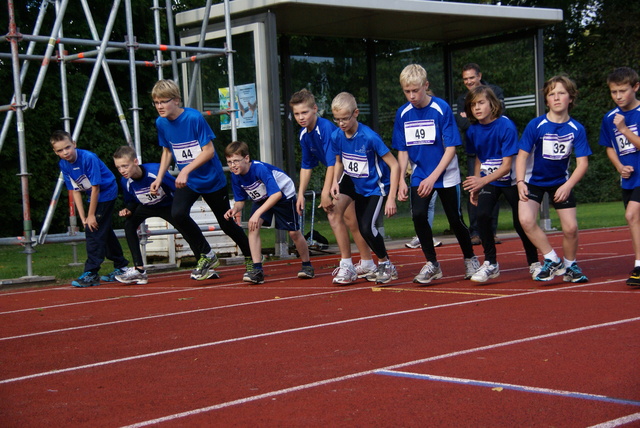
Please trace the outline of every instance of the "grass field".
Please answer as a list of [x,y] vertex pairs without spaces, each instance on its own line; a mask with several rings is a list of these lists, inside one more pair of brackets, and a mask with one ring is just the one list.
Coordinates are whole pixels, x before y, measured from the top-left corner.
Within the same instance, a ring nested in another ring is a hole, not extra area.
[[[55,276],[58,282],[67,282],[81,273],[86,254],[83,242],[77,244],[77,258],[81,266],[69,266],[73,261],[73,249],[72,244],[56,244],[39,245],[35,247],[36,253],[32,255],[33,274],[37,276]],[[625,225],[624,208],[621,202],[586,204],[578,205],[578,220],[581,229],[588,229],[619,226]],[[20,278],[27,274],[26,257],[21,246],[0,246],[0,279]],[[410,239],[414,234],[413,225],[410,216],[405,212],[391,219],[384,219],[385,235],[391,239]],[[331,244],[335,244],[335,239],[324,214],[316,211],[317,219],[313,228],[327,238]],[[440,206],[437,206],[433,229],[436,236],[443,234],[449,226]],[[500,213],[498,231],[513,231],[510,209],[503,209]],[[274,230],[270,229],[262,230],[263,248],[267,249],[274,247],[275,235]],[[555,210],[550,209],[551,227],[560,229],[559,222]],[[131,259],[125,241],[121,240],[127,258]],[[193,265],[193,260],[186,259],[181,266]],[[103,273],[112,268],[109,262],[104,265]],[[310,229],[308,222],[305,226],[305,233]]]

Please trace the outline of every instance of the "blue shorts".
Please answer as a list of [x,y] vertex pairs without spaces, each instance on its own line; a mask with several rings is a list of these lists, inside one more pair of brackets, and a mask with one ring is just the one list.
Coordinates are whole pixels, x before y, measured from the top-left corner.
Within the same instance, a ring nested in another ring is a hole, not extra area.
[[528,198],[537,202],[541,204],[545,193],[549,193],[549,202],[556,210],[576,207],[576,201],[575,196],[573,190],[571,191],[569,196],[566,201],[559,203],[554,202],[553,198],[556,192],[560,185],[549,187],[542,187],[534,185],[528,183],[524,183],[527,185],[529,192]]
[[[273,207],[261,215],[265,226],[271,226],[273,217],[275,216],[275,228],[279,230],[295,231],[300,229],[299,217],[297,213],[296,206],[297,197],[293,196],[292,198],[279,200]],[[252,214],[263,204],[254,202],[252,209]]]

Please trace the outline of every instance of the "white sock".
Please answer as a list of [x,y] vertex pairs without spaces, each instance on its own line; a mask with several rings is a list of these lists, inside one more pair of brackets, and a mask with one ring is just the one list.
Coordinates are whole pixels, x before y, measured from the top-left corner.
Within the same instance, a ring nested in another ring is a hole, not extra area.
[[206,257],[209,258],[213,258],[215,255],[214,251],[212,250],[211,249],[209,253],[207,253]]
[[551,250],[551,252],[544,254],[544,258],[547,259],[554,261],[552,262],[556,262],[560,261],[560,260],[555,251],[556,250]]
[[348,267],[349,266],[353,266],[352,258],[347,258],[345,259],[341,259],[340,264],[340,266]]
[[640,265],[640,260],[635,260],[635,264],[634,267],[639,267]]
[[570,266],[574,263],[577,261],[575,260],[571,260],[573,261],[568,260],[565,258],[563,258],[564,263],[565,267],[569,267]]
[[360,265],[364,268],[374,267],[376,266],[374,261],[371,259],[367,260],[361,259],[360,261]]

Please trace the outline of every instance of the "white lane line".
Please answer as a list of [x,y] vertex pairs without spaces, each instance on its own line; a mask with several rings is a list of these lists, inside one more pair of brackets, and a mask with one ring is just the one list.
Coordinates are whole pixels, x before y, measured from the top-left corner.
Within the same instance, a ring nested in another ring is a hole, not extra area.
[[627,323],[640,321],[640,317],[632,318],[577,328],[541,335],[509,341],[468,349],[398,364],[377,369],[364,371],[347,375],[296,386],[227,402],[179,413],[141,422],[126,426],[125,428],[137,428],[170,421],[211,411],[286,394],[329,384],[343,381],[376,373],[382,371],[390,371],[410,366],[472,353],[544,339],[575,333]]

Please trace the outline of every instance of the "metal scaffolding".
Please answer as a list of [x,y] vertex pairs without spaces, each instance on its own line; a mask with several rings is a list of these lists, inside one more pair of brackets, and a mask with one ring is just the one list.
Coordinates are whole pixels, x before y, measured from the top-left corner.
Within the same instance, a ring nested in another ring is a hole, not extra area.
[[[161,44],[161,8],[158,0],[153,0],[152,10],[156,41],[152,44],[138,43],[134,34],[131,0],[124,0],[127,33],[124,41],[115,41],[110,39],[117,14],[121,6],[121,0],[114,0],[102,34],[98,32],[87,0],[79,0],[93,39],[65,38],[63,34],[63,22],[70,0],[42,0],[32,34],[19,34],[15,16],[14,0],[7,0],[9,19],[8,33],[0,38],[0,42],[8,42],[11,47],[11,54],[0,53],[0,58],[11,58],[14,94],[8,105],[0,106],[0,111],[7,111],[0,137],[0,152],[12,123],[17,128],[23,213],[23,237],[12,238],[12,243],[24,245],[26,257],[26,279],[41,280],[33,274],[32,257],[35,245],[45,243],[59,197],[64,185],[62,174],[58,178],[40,234],[36,238],[33,231],[29,201],[29,186],[25,137],[25,110],[36,110],[39,95],[50,64],[57,61],[60,69],[60,87],[62,95],[63,127],[77,141],[83,125],[97,80],[102,73],[108,84],[112,98],[125,139],[130,146],[134,147],[141,161],[138,93],[136,67],[156,67],[158,79],[163,79],[163,67],[171,66],[173,80],[179,80],[178,65],[188,62],[194,63],[189,89],[185,99],[185,106],[193,106],[196,98],[195,85],[199,71],[199,62],[212,57],[227,56],[230,92],[234,87],[233,53],[231,42],[229,0],[224,0],[226,43],[225,48],[206,48],[204,44],[208,19],[203,19],[200,42],[197,47],[175,45],[172,0],[165,0],[166,21],[168,29],[169,44]],[[66,80],[66,63],[71,62],[93,64],[89,81],[73,129]],[[129,66],[131,97],[131,123],[127,122],[110,70],[110,65],[125,65]],[[23,86],[30,62],[39,63],[40,69],[28,101]],[[69,194],[69,221],[68,242],[74,242],[78,231],[73,200]],[[50,4],[55,6],[55,21],[48,36],[41,36],[42,24]],[[155,61],[142,61],[135,58],[137,50],[155,51]],[[67,55],[64,44],[94,48],[85,52]],[[109,54],[124,51],[128,52],[128,60],[107,58]],[[46,43],[44,54],[34,54],[38,43]],[[231,120],[232,139],[237,139],[236,122]],[[25,53],[19,53],[19,42],[29,42]],[[209,16],[212,0],[206,0],[205,17]],[[163,60],[163,51],[170,52],[171,60]],[[177,53],[190,53],[190,57],[178,58]],[[74,261],[77,259],[74,246]]]

